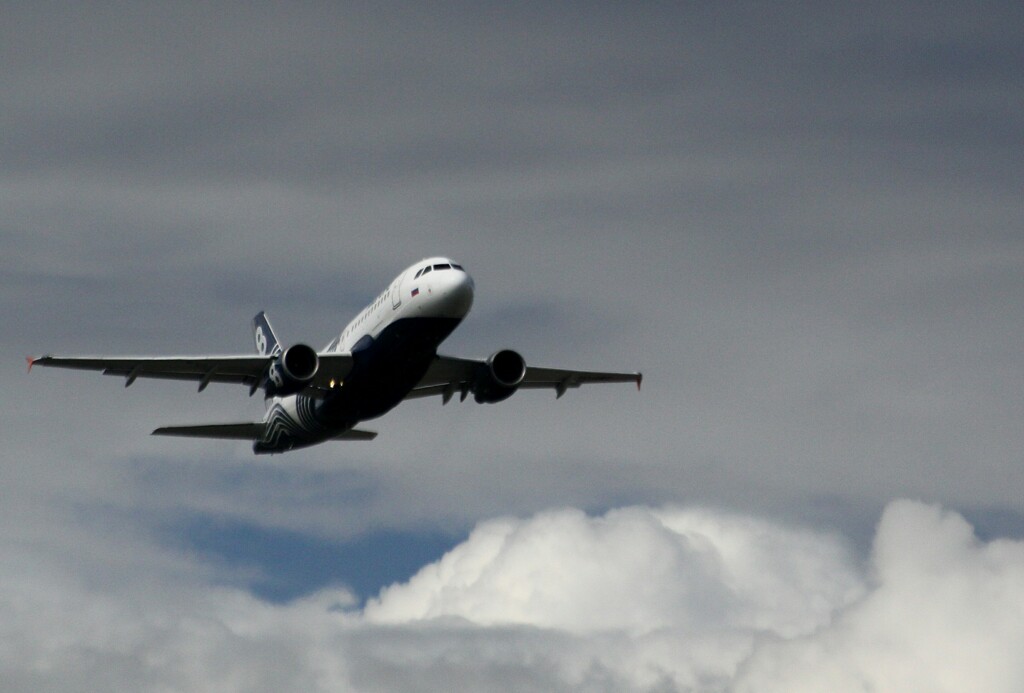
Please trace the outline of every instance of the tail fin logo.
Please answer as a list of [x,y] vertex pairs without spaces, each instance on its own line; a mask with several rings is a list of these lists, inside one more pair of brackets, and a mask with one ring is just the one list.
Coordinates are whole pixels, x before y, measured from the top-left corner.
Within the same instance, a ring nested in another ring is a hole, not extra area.
[[267,355],[267,339],[262,325],[257,325],[255,332],[255,340],[257,353],[264,356]]
[[254,344],[258,355],[265,356],[275,357],[281,353],[281,347],[272,327],[264,312],[260,311],[253,319],[253,326]]

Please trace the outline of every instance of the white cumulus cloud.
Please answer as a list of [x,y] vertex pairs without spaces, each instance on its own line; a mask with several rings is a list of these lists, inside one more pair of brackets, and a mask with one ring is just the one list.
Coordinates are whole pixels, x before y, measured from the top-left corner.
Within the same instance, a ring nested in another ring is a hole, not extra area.
[[830,614],[856,597],[861,589],[859,574],[840,542],[828,535],[784,527],[770,522],[706,511],[633,507],[612,511],[602,517],[590,517],[575,509],[544,513],[527,520],[501,519],[482,523],[465,542],[419,572],[408,583],[392,586],[366,605],[365,617],[371,623],[396,623],[454,615],[480,625],[522,624],[581,633],[616,630],[640,636],[663,629],[703,632],[722,629],[764,629],[787,636],[808,632],[828,621]]
[[704,509],[628,507],[595,517],[573,509],[481,522],[464,542],[405,582],[388,587],[360,609],[346,589],[329,589],[285,605],[269,604],[239,589],[211,585],[205,571],[169,573],[158,552],[148,572],[144,551],[138,562],[111,569],[134,572],[105,582],[101,573],[76,568],[73,560],[47,561],[29,544],[8,544],[0,571],[0,675],[6,690],[274,691],[427,690],[932,691],[1024,691],[1024,541],[980,541],[960,515],[917,502],[896,501],[884,511],[868,562],[857,561],[841,536],[764,519]]
[[807,637],[766,643],[753,655],[737,689],[743,691],[1013,691],[1024,689],[1024,542],[1004,540],[981,543],[962,516],[918,503],[899,501],[888,505],[877,530],[872,561],[872,587],[866,597],[841,614],[834,624]]

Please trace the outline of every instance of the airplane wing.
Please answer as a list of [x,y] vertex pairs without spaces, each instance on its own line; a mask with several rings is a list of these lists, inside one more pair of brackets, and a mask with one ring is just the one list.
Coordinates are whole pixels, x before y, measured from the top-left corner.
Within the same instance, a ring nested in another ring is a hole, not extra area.
[[[238,383],[249,385],[251,394],[258,388],[272,360],[270,356],[247,355],[225,356],[118,357],[87,356],[65,357],[48,355],[28,360],[29,370],[36,365],[41,366],[100,371],[104,374],[125,377],[125,387],[130,386],[138,377],[197,381],[201,392],[211,382]],[[352,358],[350,354],[329,353],[319,355],[319,366],[316,374],[307,389],[319,390],[328,388],[331,380],[343,380],[352,368]]]
[[[405,398],[409,399],[442,395],[446,404],[455,392],[460,392],[462,400],[471,389],[482,368],[486,367],[486,360],[468,359],[437,355],[421,380]],[[577,388],[583,384],[633,382],[639,388],[642,381],[642,374],[634,372],[605,372],[570,370],[527,366],[523,381],[519,384],[519,389],[553,389],[560,398],[569,388]]]
[[[244,440],[258,441],[263,439],[266,426],[263,422],[195,425],[187,426],[170,426],[158,428],[151,433],[154,435],[206,438]],[[372,440],[377,436],[377,432],[354,429],[350,429],[330,439],[333,440],[358,440],[365,441]]]

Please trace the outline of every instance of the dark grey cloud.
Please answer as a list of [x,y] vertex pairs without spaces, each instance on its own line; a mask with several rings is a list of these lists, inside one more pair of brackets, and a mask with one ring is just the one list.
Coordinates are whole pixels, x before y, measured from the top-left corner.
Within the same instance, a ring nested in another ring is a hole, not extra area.
[[[1004,452],[1020,442],[999,433],[1021,408],[1000,374],[1014,373],[1019,328],[1020,204],[1013,190],[1021,92],[1012,8],[995,4],[967,15],[954,5],[798,9],[786,4],[766,8],[592,7],[458,7],[404,11],[363,7],[129,10],[108,6],[90,10],[18,9],[8,24],[5,176],[8,306],[19,336],[49,326],[34,342],[88,350],[236,350],[249,314],[267,307],[286,333],[318,343],[409,258],[440,251],[462,256],[479,276],[477,310],[452,344],[485,352],[492,338],[561,363],[630,361],[653,373],[644,401],[657,411],[693,414],[684,441],[708,437],[709,419],[731,433],[710,446],[732,459],[771,455],[770,468],[827,455],[832,440],[862,464],[873,455],[934,457],[952,446],[960,458],[972,450],[935,432],[965,414],[955,398],[966,394],[974,412],[992,392],[992,411],[959,441],[1001,440]],[[696,452],[653,426],[648,436],[658,457]]]

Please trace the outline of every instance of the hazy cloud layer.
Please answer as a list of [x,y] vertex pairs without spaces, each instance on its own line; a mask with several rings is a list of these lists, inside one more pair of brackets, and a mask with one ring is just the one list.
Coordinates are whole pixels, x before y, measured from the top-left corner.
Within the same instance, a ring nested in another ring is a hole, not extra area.
[[[450,252],[466,264],[478,282],[474,311],[444,349],[477,356],[511,345],[539,364],[644,370],[643,396],[619,389],[559,400],[527,393],[494,411],[408,405],[380,423],[384,446],[309,451],[302,459],[319,467],[341,459],[401,495],[404,475],[384,473],[419,455],[409,487],[433,497],[426,512],[465,507],[458,526],[501,512],[529,513],[561,502],[591,508],[624,502],[711,501],[778,512],[832,498],[868,517],[900,494],[1021,513],[1024,379],[1019,345],[1024,328],[1024,220],[1016,146],[1024,134],[1020,26],[1013,3],[985,3],[969,12],[955,3],[804,7],[783,2],[766,8],[630,7],[596,3],[583,12],[544,4],[445,6],[405,11],[342,4],[316,8],[64,8],[42,4],[11,9],[3,31],[0,259],[5,346],[10,353],[229,353],[249,349],[248,317],[266,308],[285,339],[321,345],[404,266],[422,256]],[[4,405],[14,447],[32,450],[30,469],[59,465],[56,444],[88,451],[106,466],[113,455],[213,460],[246,455],[245,447],[148,440],[144,434],[159,424],[261,416],[260,406],[219,387],[197,398],[185,386],[137,384],[129,393],[89,375],[44,373],[24,382],[13,364],[2,376],[5,389],[27,390],[24,406]],[[567,458],[600,467],[591,477],[560,473]],[[496,500],[471,509],[475,492],[496,478]],[[47,416],[60,417],[65,439],[48,442]],[[518,473],[507,475],[509,441],[516,442]],[[98,485],[122,497],[119,478]],[[530,479],[559,475],[543,488]]]

